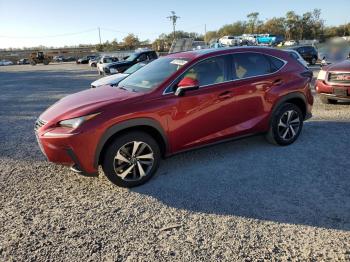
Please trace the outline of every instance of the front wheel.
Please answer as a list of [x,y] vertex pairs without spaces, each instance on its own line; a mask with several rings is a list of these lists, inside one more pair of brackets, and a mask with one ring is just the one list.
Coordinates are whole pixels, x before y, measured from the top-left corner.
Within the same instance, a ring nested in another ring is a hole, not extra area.
[[122,187],[132,187],[144,184],[146,182],[154,175],[159,166],[161,155],[159,145],[153,137],[144,132],[132,131],[133,132],[126,133],[117,137],[108,147],[104,157],[102,166],[105,174],[110,181],[115,184]]
[[303,115],[299,107],[294,104],[286,103],[279,107],[279,108],[276,112],[272,117],[270,125],[270,129],[266,135],[267,140],[271,143],[278,145],[284,146],[289,145],[295,142],[299,136],[301,132],[303,125],[303,119],[304,121]]

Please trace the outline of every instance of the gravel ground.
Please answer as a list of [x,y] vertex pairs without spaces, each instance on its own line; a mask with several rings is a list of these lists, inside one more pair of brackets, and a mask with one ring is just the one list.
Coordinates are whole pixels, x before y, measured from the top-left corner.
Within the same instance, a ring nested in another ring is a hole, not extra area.
[[70,171],[69,168],[48,163],[39,151],[33,132],[33,122],[45,108],[63,96],[89,87],[89,83],[96,78],[96,72],[85,65],[66,64],[0,67],[0,224],[0,261],[216,261],[350,261],[350,174],[349,170],[350,126],[350,104],[322,105],[317,97],[313,112],[315,116],[305,124],[302,135],[296,143],[288,147],[278,147],[267,144],[261,136],[244,139],[178,155],[163,161],[157,175],[146,185],[130,190],[112,186],[102,174],[95,178],[82,177]]

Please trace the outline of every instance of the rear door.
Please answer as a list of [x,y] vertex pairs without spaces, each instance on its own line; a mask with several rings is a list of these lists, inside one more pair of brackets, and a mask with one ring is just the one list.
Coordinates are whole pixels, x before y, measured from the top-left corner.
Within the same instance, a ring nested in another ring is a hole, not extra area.
[[232,77],[232,91],[234,98],[234,103],[231,104],[231,112],[233,112],[231,129],[235,135],[242,135],[264,131],[266,127],[266,119],[270,110],[266,100],[266,94],[271,88],[283,85],[285,80],[281,74],[275,73],[284,65],[284,61],[264,54],[251,52],[232,54],[232,65],[231,69]]

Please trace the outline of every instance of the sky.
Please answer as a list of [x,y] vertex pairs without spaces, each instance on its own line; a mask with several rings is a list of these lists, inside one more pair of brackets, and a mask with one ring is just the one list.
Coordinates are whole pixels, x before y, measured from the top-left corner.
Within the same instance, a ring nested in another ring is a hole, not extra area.
[[291,0],[287,1],[281,0],[221,0],[215,1],[203,0],[199,1],[193,0],[176,0],[168,1],[152,0],[144,1],[82,0],[0,0],[0,48],[8,48],[29,47],[41,45],[59,47],[66,45],[89,44],[95,44],[99,42],[98,29],[100,26],[102,42],[115,39],[121,41],[129,33],[134,33],[142,40],[153,40],[162,33],[170,33],[172,29],[172,24],[166,17],[170,15],[170,11],[175,11],[180,18],[177,24],[177,30],[191,31],[200,33],[204,33],[204,25],[206,24],[207,30],[216,30],[223,25],[240,20],[245,20],[248,13],[259,12],[261,20],[274,17],[284,16],[287,11],[292,10],[299,14],[318,8],[322,10],[322,17],[327,25],[338,25],[350,22],[350,0],[334,0],[330,1],[316,0]]

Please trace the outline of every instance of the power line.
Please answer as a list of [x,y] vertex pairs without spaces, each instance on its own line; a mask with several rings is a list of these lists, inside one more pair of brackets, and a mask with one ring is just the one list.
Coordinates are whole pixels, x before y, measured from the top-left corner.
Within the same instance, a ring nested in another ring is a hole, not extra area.
[[171,11],[171,13],[172,15],[167,17],[168,19],[172,21],[173,27],[173,37],[175,41],[176,35],[176,29],[175,31],[176,23],[177,21],[180,17],[176,15],[175,11]]

